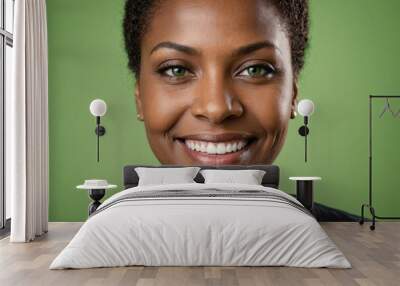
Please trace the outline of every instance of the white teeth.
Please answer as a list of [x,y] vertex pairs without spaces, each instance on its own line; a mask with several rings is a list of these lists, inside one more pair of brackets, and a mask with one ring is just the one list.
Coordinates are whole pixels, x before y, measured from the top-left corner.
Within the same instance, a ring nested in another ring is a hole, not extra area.
[[208,143],[207,147],[206,152],[210,154],[216,154],[217,152],[216,145],[213,143]]
[[220,154],[225,154],[226,152],[225,144],[223,143],[218,143],[217,146],[217,153]]
[[201,142],[201,147],[200,151],[202,152],[206,152],[207,150],[207,143],[205,142]]
[[226,152],[232,152],[233,148],[232,150],[232,144],[230,143],[228,143],[226,147]]
[[236,152],[238,148],[237,147],[237,143],[236,142],[232,144],[232,152]]
[[230,142],[216,142],[218,143],[212,142],[192,140],[185,140],[185,143],[188,148],[195,151],[211,154],[224,154],[238,151],[242,149],[247,145],[247,141],[243,140]]

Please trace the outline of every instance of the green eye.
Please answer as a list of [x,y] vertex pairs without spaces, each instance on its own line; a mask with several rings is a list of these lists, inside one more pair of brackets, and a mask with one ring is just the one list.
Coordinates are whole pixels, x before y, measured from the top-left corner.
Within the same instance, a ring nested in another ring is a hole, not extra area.
[[252,76],[263,75],[265,74],[265,69],[259,66],[253,66],[248,69],[248,73]]
[[254,77],[270,77],[274,75],[275,73],[275,69],[268,65],[254,65],[245,69],[244,72],[247,72],[243,75],[247,76]]
[[173,67],[166,68],[164,71],[168,76],[173,77],[181,77],[185,76],[186,69],[180,66],[171,66]]

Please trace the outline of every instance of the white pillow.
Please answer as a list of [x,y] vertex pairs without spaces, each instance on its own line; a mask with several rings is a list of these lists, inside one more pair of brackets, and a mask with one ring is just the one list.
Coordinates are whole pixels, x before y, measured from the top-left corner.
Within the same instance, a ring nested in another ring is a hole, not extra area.
[[197,174],[200,169],[199,167],[164,167],[160,168],[144,167],[136,167],[135,170],[139,177],[138,186],[151,185],[175,184],[192,183],[197,183],[193,180]]
[[262,170],[255,170],[251,169],[247,170],[227,170],[209,169],[205,169],[200,171],[205,180],[205,183],[229,183],[242,184],[261,185],[264,176],[266,172]]

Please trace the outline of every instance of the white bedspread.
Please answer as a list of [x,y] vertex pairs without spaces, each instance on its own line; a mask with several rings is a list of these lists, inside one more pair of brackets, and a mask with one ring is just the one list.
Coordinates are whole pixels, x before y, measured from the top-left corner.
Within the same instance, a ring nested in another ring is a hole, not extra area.
[[301,204],[287,193],[271,188],[252,185],[212,184],[200,184],[194,183],[159,186],[143,186],[127,189],[109,198],[99,207],[98,211],[85,222],[71,241],[50,265],[50,269],[103,267],[135,265],[156,266],[245,266],[281,266],[351,268],[350,264],[344,256],[312,216],[289,204],[261,198],[231,197],[193,197],[147,198],[118,201],[124,197],[146,191],[193,190],[204,192],[208,190],[231,191],[261,190],[273,195],[279,196],[298,204]]

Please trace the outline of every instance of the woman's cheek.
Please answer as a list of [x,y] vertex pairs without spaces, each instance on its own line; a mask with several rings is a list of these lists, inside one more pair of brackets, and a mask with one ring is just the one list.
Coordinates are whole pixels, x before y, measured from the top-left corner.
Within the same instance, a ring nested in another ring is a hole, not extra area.
[[286,125],[288,120],[290,116],[290,111],[291,101],[288,99],[291,97],[286,94],[282,94],[282,88],[277,88],[275,89],[269,89],[258,95],[252,96],[251,100],[247,100],[246,104],[248,112],[251,112],[261,126],[263,126],[263,129],[269,133],[278,131],[278,129]]
[[146,125],[150,132],[155,133],[161,133],[163,134],[173,127],[185,111],[187,108],[187,99],[184,97],[176,93],[166,93],[164,89],[163,93],[156,90],[146,92],[142,102],[143,102],[144,114]]

